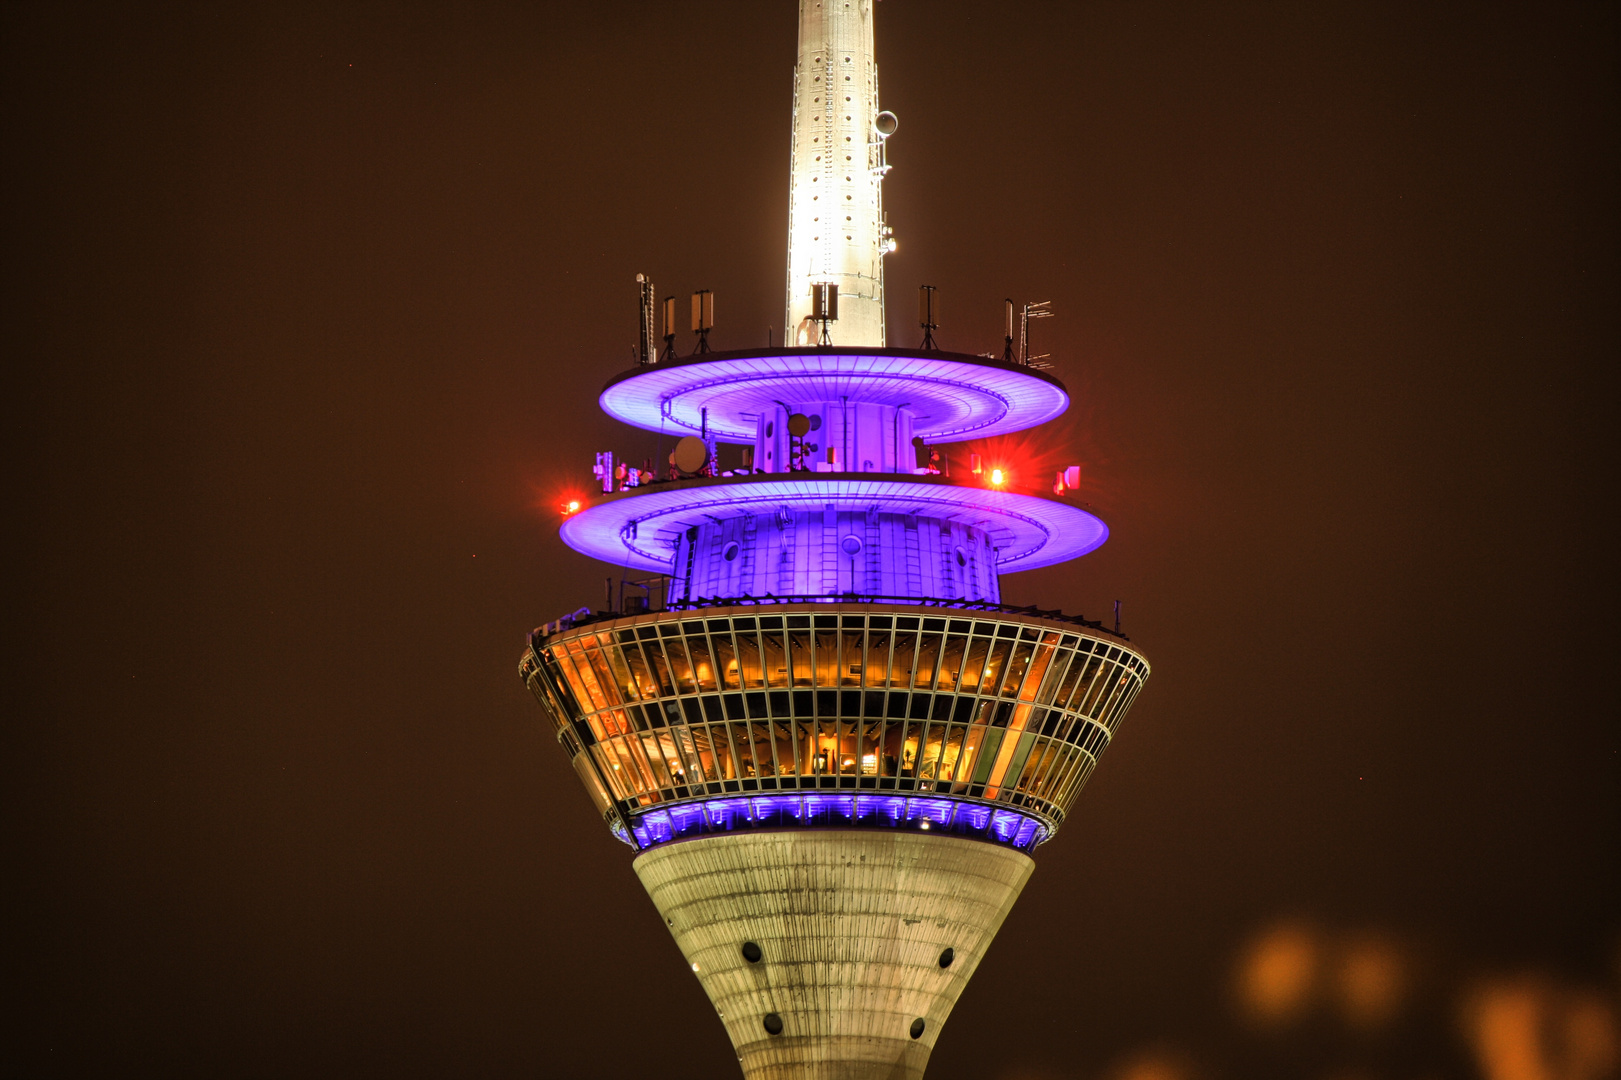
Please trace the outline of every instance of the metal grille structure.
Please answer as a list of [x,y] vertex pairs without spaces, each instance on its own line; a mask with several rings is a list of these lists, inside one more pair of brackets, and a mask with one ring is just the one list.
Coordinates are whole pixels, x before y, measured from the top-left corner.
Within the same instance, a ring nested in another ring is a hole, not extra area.
[[[1002,839],[1028,848],[1052,836],[1143,684],[1148,663],[1119,638],[1038,620],[1007,616],[958,618],[878,605],[828,604],[812,612],[762,613],[759,608],[706,609],[701,619],[677,611],[622,619],[533,639],[522,668],[525,679],[553,716],[560,741],[620,838],[637,847],[719,828],[900,825],[962,831],[953,811],[941,818],[940,797],[1021,813],[1033,826],[1017,826]],[[892,796],[890,801],[812,803],[756,800],[710,811],[725,823],[695,815],[655,830],[642,824],[651,809],[719,797],[808,791]]]

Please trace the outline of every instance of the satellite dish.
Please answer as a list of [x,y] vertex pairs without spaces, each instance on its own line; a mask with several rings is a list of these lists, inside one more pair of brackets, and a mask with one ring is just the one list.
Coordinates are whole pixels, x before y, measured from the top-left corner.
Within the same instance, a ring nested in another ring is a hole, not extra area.
[[811,423],[809,418],[803,414],[795,413],[788,418],[788,428],[791,435],[796,438],[803,438],[811,429]]
[[878,113],[874,122],[875,129],[881,138],[886,138],[894,134],[898,127],[898,117],[893,113],[887,110]]
[[686,436],[678,441],[672,455],[673,461],[677,469],[684,473],[696,473],[702,470],[709,460],[708,448],[702,439],[695,436]]

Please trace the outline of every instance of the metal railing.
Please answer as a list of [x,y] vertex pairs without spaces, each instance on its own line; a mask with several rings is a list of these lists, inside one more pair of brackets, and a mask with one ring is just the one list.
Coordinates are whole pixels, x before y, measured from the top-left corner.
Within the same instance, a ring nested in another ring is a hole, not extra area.
[[[1058,609],[1042,609],[1034,605],[1016,606],[986,601],[872,594],[840,593],[751,597],[714,597],[678,600],[667,604],[664,611],[675,612],[720,608],[798,604],[818,605],[860,603],[894,604],[939,609],[1028,616],[1078,626],[1108,635],[1121,641],[1130,641],[1129,637],[1118,630],[1107,627],[1102,622],[1064,613]],[[602,611],[591,612],[582,608],[534,630],[532,637],[539,639],[561,631],[603,621],[627,617],[625,613]]]

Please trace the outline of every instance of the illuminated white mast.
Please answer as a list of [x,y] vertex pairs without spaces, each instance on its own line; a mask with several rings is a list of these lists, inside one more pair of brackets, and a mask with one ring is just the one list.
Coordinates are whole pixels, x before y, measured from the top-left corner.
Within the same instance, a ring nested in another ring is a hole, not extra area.
[[812,322],[811,285],[828,281],[838,286],[838,320],[828,328],[835,345],[885,346],[882,255],[892,246],[883,221],[881,186],[885,166],[883,141],[894,130],[893,115],[879,113],[873,25],[873,0],[800,0],[799,41],[795,78],[790,193],[790,224],[785,345],[817,344],[819,330]]

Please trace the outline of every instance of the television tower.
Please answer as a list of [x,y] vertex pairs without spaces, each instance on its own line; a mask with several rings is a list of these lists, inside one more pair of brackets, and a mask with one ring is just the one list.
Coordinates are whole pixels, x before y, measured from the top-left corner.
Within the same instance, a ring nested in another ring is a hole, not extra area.
[[[578,610],[532,632],[520,673],[555,722],[559,741],[611,832],[637,852],[632,865],[726,1028],[748,1079],[917,1080],[953,1006],[1035,867],[1032,851],[1053,836],[1144,683],[1150,667],[1116,627],[1000,602],[1000,575],[1077,558],[1105,542],[1107,526],[1072,500],[1024,492],[1002,468],[952,459],[937,446],[1024,430],[1059,416],[1070,402],[1062,382],[1025,362],[885,345],[882,257],[891,247],[880,194],[895,117],[878,109],[871,0],[801,0],[794,114],[785,348],[707,352],[712,298],[693,297],[700,352],[674,356],[673,302],[665,301],[665,354],[652,345],[652,284],[643,280],[642,363],[610,380],[598,401],[609,415],[646,430],[681,433],[667,478],[597,457],[602,493],[566,507],[561,538],[580,553],[657,576],[665,598],[610,596],[606,611]],[[740,446],[741,467],[721,469],[717,444]],[[927,289],[920,324],[931,335],[933,292]]]

